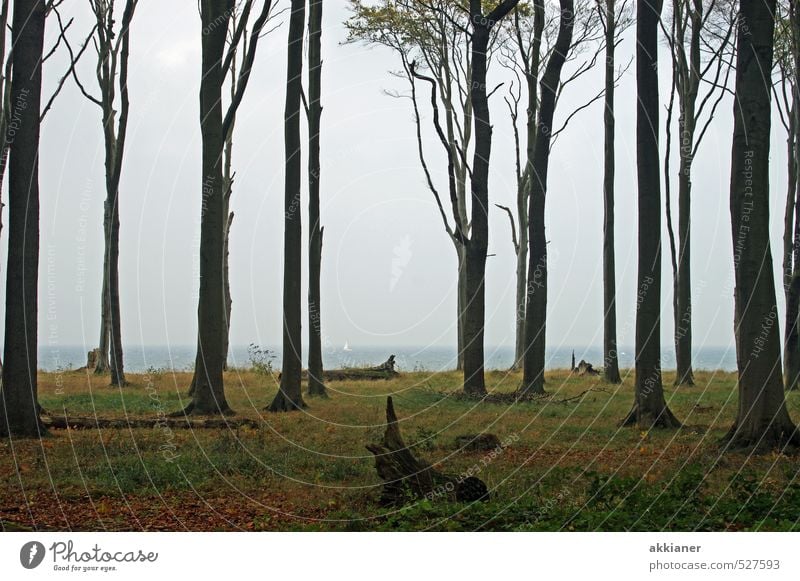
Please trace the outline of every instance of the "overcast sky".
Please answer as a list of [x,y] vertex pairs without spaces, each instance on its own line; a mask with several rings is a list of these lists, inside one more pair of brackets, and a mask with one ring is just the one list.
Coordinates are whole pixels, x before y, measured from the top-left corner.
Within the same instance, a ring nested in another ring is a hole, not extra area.
[[[340,44],[344,38],[345,1],[326,1],[324,26],[322,218],[325,229],[322,280],[323,333],[330,345],[455,345],[455,254],[418,164],[410,102],[385,96],[384,89],[404,87],[386,72],[397,67],[396,56],[387,50]],[[201,182],[198,107],[201,26],[195,2],[140,1],[131,31],[130,126],[121,186],[121,268],[123,341],[129,344],[191,345],[196,337],[196,303]],[[40,342],[94,347],[98,338],[102,254],[103,156],[99,109],[68,84],[42,129],[41,196]],[[280,342],[283,196],[283,117],[286,25],[264,39],[236,125],[234,161],[236,176],[232,207],[236,214],[231,235],[232,343],[274,345]],[[602,345],[602,109],[599,103],[577,116],[553,149],[546,217],[550,256],[548,338],[549,345]],[[693,201],[694,346],[726,346],[732,343],[732,265],[728,197],[732,101],[725,100],[695,162]],[[617,94],[617,245],[619,340],[623,346],[633,344],[636,264],[635,238],[634,68],[623,79]],[[487,283],[487,346],[514,344],[514,258],[507,217],[492,206]],[[495,95],[492,106],[494,134],[489,201],[513,206],[515,197],[512,128],[501,97]],[[779,262],[785,179],[785,139],[780,126],[774,127],[772,168],[773,257]],[[601,86],[601,70],[572,87],[558,116]],[[669,255],[664,251],[663,338],[671,344],[671,291]],[[63,62],[54,57],[45,64],[45,86],[50,90],[63,71]],[[85,2],[74,2],[63,9],[82,12],[74,27],[87,26]],[[85,85],[95,88],[89,59],[80,67]],[[630,38],[620,48],[620,60],[633,53]],[[434,168],[442,188],[444,166]]]

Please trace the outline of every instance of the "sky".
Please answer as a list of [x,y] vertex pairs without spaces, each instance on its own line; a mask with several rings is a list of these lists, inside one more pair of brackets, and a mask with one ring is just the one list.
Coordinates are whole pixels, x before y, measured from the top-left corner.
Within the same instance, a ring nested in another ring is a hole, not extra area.
[[[386,96],[385,91],[404,87],[387,72],[398,67],[397,57],[388,50],[343,44],[348,9],[344,0],[328,0],[325,7],[323,34],[322,220],[325,229],[322,274],[322,329],[326,345],[451,346],[456,340],[456,256],[419,166],[410,101]],[[121,185],[121,287],[123,342],[132,345],[191,345],[195,342],[197,323],[198,256],[201,188],[198,98],[201,25],[195,2],[141,0],[131,29],[130,124]],[[40,343],[94,347],[98,339],[102,258],[103,152],[99,108],[81,96],[73,83],[67,83],[42,128],[41,191]],[[260,43],[251,81],[240,110],[234,136],[235,183],[232,204],[235,216],[231,234],[232,344],[279,345],[281,334],[283,183],[283,112],[287,24],[283,24]],[[576,116],[553,149],[547,204],[549,263],[548,344],[602,346],[602,105],[598,103]],[[732,100],[725,99],[695,161],[693,199],[693,279],[695,347],[732,345],[733,280],[728,197]],[[617,271],[619,344],[633,345],[636,295],[635,82],[633,66],[622,79],[617,92]],[[507,216],[492,206],[487,274],[486,345],[514,345],[515,260]],[[512,128],[503,102],[498,94],[492,98],[493,145],[489,201],[514,207],[515,193]],[[777,122],[773,127],[772,182],[773,257],[779,267],[785,180],[785,135]],[[600,69],[572,86],[561,102],[557,121],[602,86]],[[671,345],[671,274],[668,251],[664,252],[662,340]],[[63,53],[45,62],[45,95],[51,91],[64,69]],[[63,8],[76,11],[75,30],[88,30],[88,3],[75,2]],[[90,54],[79,70],[85,85],[96,93]],[[633,44],[628,37],[619,49],[620,62],[632,56]],[[434,175],[442,189],[446,167],[435,159]],[[435,135],[427,135],[425,144],[434,151]],[[662,94],[668,90],[669,77],[662,73]],[[5,266],[6,233],[3,229],[2,262]]]

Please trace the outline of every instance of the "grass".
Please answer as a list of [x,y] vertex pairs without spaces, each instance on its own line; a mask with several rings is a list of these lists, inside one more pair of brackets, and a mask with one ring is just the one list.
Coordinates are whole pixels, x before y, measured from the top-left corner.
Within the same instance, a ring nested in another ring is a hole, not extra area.
[[[24,527],[65,530],[794,530],[800,530],[800,463],[796,456],[720,454],[718,442],[733,420],[737,402],[734,373],[696,372],[697,387],[673,389],[671,374],[664,375],[669,406],[687,426],[681,430],[643,432],[616,426],[632,404],[632,376],[621,386],[605,385],[600,378],[573,377],[568,371],[556,371],[546,377],[551,400],[511,404],[479,403],[450,397],[458,392],[461,378],[455,373],[407,373],[386,382],[330,382],[328,400],[310,399],[307,411],[276,415],[262,412],[278,388],[270,375],[234,369],[226,375],[227,400],[240,417],[259,419],[264,427],[225,430],[147,429],[56,431],[43,441],[0,441],[0,521],[6,529]],[[382,509],[377,504],[381,484],[365,444],[382,436],[386,395],[393,395],[404,436],[415,452],[450,474],[474,473],[486,482],[492,493],[491,501],[472,505],[422,501],[401,509]],[[108,379],[78,371],[39,374],[40,400],[46,411],[76,416],[151,417],[183,408],[190,374],[153,371],[128,375],[131,385],[122,389],[107,387]],[[453,442],[458,435],[488,431],[510,445],[498,453],[459,451]],[[518,374],[495,371],[486,374],[489,391],[512,392],[521,381]],[[800,394],[787,394],[790,413],[800,421]],[[560,403],[590,389],[582,398]]]

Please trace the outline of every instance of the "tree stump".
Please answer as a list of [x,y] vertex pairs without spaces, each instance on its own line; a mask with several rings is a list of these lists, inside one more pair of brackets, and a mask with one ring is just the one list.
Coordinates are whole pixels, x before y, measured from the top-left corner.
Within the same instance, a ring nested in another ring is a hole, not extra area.
[[87,363],[86,368],[89,370],[93,370],[96,368],[97,362],[99,358],[100,352],[99,348],[91,349],[87,354]]
[[600,375],[598,371],[594,369],[592,365],[584,360],[581,360],[577,367],[573,370],[580,376],[587,375],[593,376]]
[[385,434],[381,442],[366,445],[367,449],[375,455],[375,464],[378,475],[384,482],[380,502],[383,506],[395,506],[404,504],[410,501],[423,499],[465,502],[484,501],[489,499],[488,490],[484,482],[473,476],[457,476],[439,472],[424,460],[416,458],[406,445],[401,435],[391,395],[387,399],[386,417],[387,423]]

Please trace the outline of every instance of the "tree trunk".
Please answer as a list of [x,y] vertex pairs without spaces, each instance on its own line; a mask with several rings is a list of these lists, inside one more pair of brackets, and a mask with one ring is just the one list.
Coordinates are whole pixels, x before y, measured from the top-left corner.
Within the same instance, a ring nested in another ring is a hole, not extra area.
[[797,159],[795,150],[797,137],[797,109],[795,104],[789,114],[789,123],[787,143],[787,172],[788,184],[784,220],[783,244],[784,248],[783,265],[783,282],[786,306],[784,344],[784,383],[786,391],[797,389],[800,385],[800,337],[798,333],[798,307],[800,307],[800,278],[794,274],[798,267],[794,262],[797,226],[795,217],[797,201]]
[[103,270],[101,294],[101,315],[99,339],[97,353],[98,354],[94,368],[94,373],[98,375],[108,373],[110,366],[109,359],[110,345],[110,316],[109,295],[108,270],[110,247],[111,246],[109,238],[110,226],[110,216],[107,199],[104,205],[104,247]]
[[[517,213],[519,228],[519,239],[517,247],[515,314],[516,324],[514,370],[523,367],[525,353],[525,328],[527,301],[527,273],[529,249],[529,221],[528,206],[530,195],[530,183],[533,178],[535,145],[537,134],[537,121],[539,98],[537,87],[541,58],[541,43],[545,22],[545,13],[544,0],[533,0],[533,33],[530,43],[530,50],[522,44],[517,48],[523,56],[522,60],[525,71],[525,83],[527,91],[526,126],[526,145],[525,166],[518,184],[517,199]],[[515,11],[516,26],[519,27],[519,9]],[[524,42],[518,39],[518,43]]]
[[223,367],[224,372],[228,370],[227,360],[229,352],[230,342],[230,332],[232,309],[232,300],[230,287],[229,264],[229,241],[230,231],[234,217],[234,212],[228,211],[229,205],[226,201],[224,214],[227,218],[224,235],[224,248],[223,253],[224,259],[223,268],[224,290],[225,316],[225,332],[222,353],[224,354]]
[[109,360],[111,377],[111,385],[121,387],[127,384],[124,373],[123,353],[120,316],[121,317],[119,276],[119,231],[120,227],[118,195],[118,183],[114,193],[112,205],[112,213],[108,270],[108,283],[110,315],[110,356]]
[[[464,305],[463,336],[463,366],[464,390],[466,394],[480,396],[486,394],[484,375],[485,270],[488,245],[488,181],[492,134],[486,84],[487,49],[490,35],[489,27],[475,20],[482,17],[479,1],[473,15],[471,100],[474,112],[475,146],[471,187],[472,215],[471,234],[465,246],[466,300]],[[472,0],[471,5],[477,3]]]
[[302,357],[301,334],[301,301],[302,237],[300,203],[302,170],[300,121],[303,57],[303,41],[305,18],[305,0],[292,0],[288,44],[288,59],[285,116],[285,204],[283,320],[282,372],[279,391],[267,409],[274,412],[297,410],[305,407],[301,390]]
[[636,380],[634,405],[628,416],[622,421],[622,425],[637,425],[643,429],[658,427],[679,427],[680,423],[669,410],[664,398],[660,361],[661,258],[661,204],[658,130],[659,126],[658,64],[657,57],[659,20],[662,1],[642,0],[637,3],[637,46],[636,50],[637,88],[637,125],[636,129],[638,200],[638,287],[635,336],[636,346],[635,362]]
[[[519,369],[524,359],[525,341],[525,322],[527,275],[528,245],[527,222],[527,208],[522,213],[518,212],[518,216],[525,215],[524,223],[520,221],[520,237],[516,257],[516,284],[515,307],[515,355],[512,369]],[[518,204],[524,207],[527,196],[523,193],[518,192]],[[521,188],[527,188],[524,184]]]
[[690,245],[691,239],[691,222],[690,218],[691,206],[691,181],[692,147],[694,140],[694,102],[682,105],[681,117],[679,121],[680,153],[678,187],[678,227],[679,249],[677,259],[677,285],[675,343],[677,371],[675,385],[694,385],[692,362],[692,323]]
[[321,73],[322,69],[321,44],[323,0],[310,0],[309,15],[308,57],[309,61],[309,107],[308,111],[309,145],[308,177],[309,181],[309,271],[308,307],[309,327],[308,392],[310,396],[328,397],[323,380],[322,339],[321,328],[321,290],[320,286],[323,234],[323,229],[320,223],[320,126],[322,110],[321,101]]
[[454,241],[457,257],[457,266],[458,270],[457,275],[457,360],[456,371],[463,371],[464,367],[464,326],[466,299],[467,295],[466,278],[466,250],[464,245],[460,242]]
[[198,348],[195,365],[192,401],[183,413],[202,414],[222,414],[231,412],[224,394],[223,368],[225,356],[224,347],[226,331],[223,264],[225,219],[224,206],[223,152],[225,141],[221,103],[223,76],[221,64],[225,47],[229,20],[233,6],[232,0],[201,0],[202,38],[202,73],[200,93],[200,112],[202,143],[202,165],[203,173],[201,219],[200,262],[200,282],[198,306]]
[[780,337],[777,322],[777,309],[769,234],[769,161],[771,109],[770,79],[763,76],[772,70],[775,0],[766,0],[758,2],[742,2],[739,9],[740,29],[747,32],[738,34],[730,202],[735,279],[735,312],[739,402],[736,420],[726,437],[727,447],[763,451],[780,449],[789,444],[800,445],[800,438],[786,408],[781,375]]
[[545,206],[552,127],[561,72],[572,41],[574,19],[573,0],[560,0],[561,12],[558,35],[541,81],[539,90],[540,102],[532,169],[529,181],[530,187],[529,200],[528,233],[530,248],[527,278],[527,304],[525,314],[525,349],[522,384],[519,389],[521,394],[544,393],[547,292],[547,244],[545,232]]
[[14,0],[12,29],[12,63],[11,97],[8,114],[9,124],[5,138],[9,148],[9,229],[6,294],[4,362],[0,392],[0,433],[14,437],[39,437],[46,432],[39,417],[37,374],[37,317],[39,246],[39,172],[38,166],[43,48],[46,6],[44,0]]
[[605,32],[606,54],[605,77],[604,142],[604,190],[603,257],[604,345],[604,377],[607,382],[615,384],[621,383],[618,358],[617,337],[615,256],[615,217],[614,213],[615,195],[615,115],[614,108],[615,86],[616,11],[615,0],[605,0],[606,28]]

